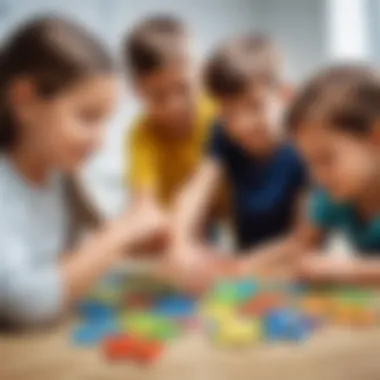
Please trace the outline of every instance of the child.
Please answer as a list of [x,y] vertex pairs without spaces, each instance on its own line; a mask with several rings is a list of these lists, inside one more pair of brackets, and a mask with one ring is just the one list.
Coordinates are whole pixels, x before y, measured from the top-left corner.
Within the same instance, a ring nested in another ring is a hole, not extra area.
[[95,150],[100,141],[103,122],[112,110],[116,95],[116,77],[112,61],[98,41],[77,25],[59,18],[48,17],[31,21],[13,33],[2,48],[0,56],[0,216],[0,320],[16,323],[41,323],[58,316],[65,306],[85,293],[90,286],[115,263],[122,259],[126,249],[138,239],[143,238],[145,222],[139,215],[125,215],[99,229],[79,245],[68,246],[70,229],[74,224],[72,205],[66,195],[66,177],[71,176],[85,158]]
[[321,240],[328,232],[343,231],[357,252],[354,259],[339,260],[318,256],[307,258],[300,265],[301,275],[309,279],[348,282],[380,282],[380,128],[380,77],[378,72],[372,68],[358,65],[343,65],[326,70],[319,74],[307,84],[297,97],[289,112],[289,127],[302,154],[305,158],[317,187],[311,196],[308,214],[309,227],[299,238],[299,243],[311,250],[318,246],[314,243]]
[[200,160],[204,144],[214,113],[211,102],[200,94],[194,58],[191,50],[188,31],[181,21],[175,17],[162,15],[146,19],[134,28],[125,41],[125,61],[136,91],[142,101],[143,112],[134,124],[131,138],[125,150],[127,160],[130,164],[129,182],[132,189],[132,207],[147,216],[154,215],[161,218],[161,226],[137,249],[142,250],[152,250],[165,248],[170,229],[169,222],[169,212],[178,191],[189,179]]
[[[234,212],[234,226],[240,257],[246,257],[263,250],[263,244],[288,234],[292,232],[298,200],[306,182],[304,168],[302,162],[292,147],[282,136],[280,118],[287,99],[287,90],[282,80],[277,52],[271,41],[264,36],[254,34],[240,37],[225,44],[212,56],[206,67],[205,81],[210,92],[218,100],[221,111],[221,121],[215,124],[206,157],[197,174],[184,191],[178,205],[175,222],[176,230],[174,241],[173,253],[186,261],[186,256],[196,258],[197,227],[202,224],[202,219],[213,198],[218,192],[221,181],[224,176],[231,186],[231,200]],[[270,251],[276,251],[275,247]]]

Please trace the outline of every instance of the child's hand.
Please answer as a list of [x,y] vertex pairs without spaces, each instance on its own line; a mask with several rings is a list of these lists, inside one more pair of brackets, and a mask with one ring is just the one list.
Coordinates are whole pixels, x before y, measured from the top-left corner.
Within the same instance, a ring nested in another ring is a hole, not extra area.
[[320,282],[344,282],[349,281],[354,269],[354,261],[349,259],[343,259],[329,258],[318,256],[311,256],[313,257],[308,257],[301,260],[296,269],[296,274],[301,280]]
[[169,276],[180,286],[191,291],[202,291],[212,280],[213,273],[212,270],[213,256],[206,246],[193,243],[195,244],[185,244],[172,247],[172,250],[169,255],[166,267],[169,272]]
[[150,207],[144,207],[136,210],[132,210],[131,215],[132,223],[130,227],[134,234],[137,245],[147,239],[159,238],[163,238],[168,232],[168,228],[169,224],[166,214],[156,208]]

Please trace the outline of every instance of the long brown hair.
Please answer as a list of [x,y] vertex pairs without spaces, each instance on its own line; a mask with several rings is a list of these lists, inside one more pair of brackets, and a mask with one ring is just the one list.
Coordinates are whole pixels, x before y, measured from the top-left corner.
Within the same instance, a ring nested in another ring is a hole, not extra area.
[[[17,143],[18,135],[18,128],[17,121],[8,100],[8,88],[16,78],[23,77],[31,78],[40,96],[48,98],[56,95],[68,87],[89,76],[104,73],[111,73],[115,70],[113,60],[101,43],[84,28],[68,20],[53,16],[48,16],[30,20],[11,34],[0,49],[0,151],[10,150]],[[67,181],[67,194],[73,211],[72,238],[79,232],[78,226],[93,225],[100,222],[100,218],[96,210],[86,197],[75,178],[69,177]]]
[[0,150],[6,150],[10,148],[16,143],[18,136],[17,124],[7,97],[8,88],[14,79],[23,76],[32,79],[40,95],[44,97],[52,97],[69,86],[86,76],[102,72],[111,72],[114,68],[111,57],[101,43],[82,27],[68,20],[52,16],[47,16],[27,22],[12,33],[6,41],[0,50]]

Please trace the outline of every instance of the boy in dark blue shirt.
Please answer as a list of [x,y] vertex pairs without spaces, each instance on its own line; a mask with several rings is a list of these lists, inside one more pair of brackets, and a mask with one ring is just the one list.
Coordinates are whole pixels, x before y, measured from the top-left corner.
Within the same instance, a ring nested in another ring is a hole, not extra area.
[[[177,207],[172,252],[178,258],[189,267],[189,261],[199,263],[205,260],[199,248],[200,234],[199,227],[202,226],[213,199],[220,190],[224,179],[231,191],[231,200],[237,244],[245,267],[277,259],[282,254],[286,238],[293,230],[298,200],[306,184],[306,178],[303,163],[291,145],[282,135],[281,118],[287,99],[286,89],[281,79],[279,61],[276,50],[271,41],[263,35],[246,35],[230,41],[220,47],[209,60],[205,72],[205,85],[220,107],[220,121],[215,124],[207,149],[207,154],[197,174],[184,190]],[[273,240],[281,238],[281,245],[272,244]],[[263,243],[271,242],[270,247],[263,249]],[[246,258],[259,251],[253,260]]]
[[280,142],[264,156],[257,155],[246,150],[229,136],[227,127],[223,124],[215,124],[207,154],[209,158],[222,167],[231,191],[231,201],[234,219],[234,227],[238,248],[245,250],[266,242],[270,239],[276,238],[290,231],[294,220],[294,207],[306,182],[304,167],[298,155],[289,143]]

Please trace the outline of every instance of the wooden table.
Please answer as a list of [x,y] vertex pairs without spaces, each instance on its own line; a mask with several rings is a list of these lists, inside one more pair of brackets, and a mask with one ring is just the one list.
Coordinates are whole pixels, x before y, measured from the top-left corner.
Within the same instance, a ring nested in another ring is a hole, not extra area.
[[380,329],[354,332],[330,328],[320,332],[303,345],[285,344],[263,344],[248,351],[217,349],[210,344],[201,333],[190,333],[168,346],[162,358],[152,365],[145,368],[136,364],[116,363],[108,363],[98,347],[85,349],[72,346],[70,339],[70,323],[64,323],[50,331],[34,333],[0,336],[0,380],[7,380],[139,380],[229,380],[250,379],[276,380],[280,379],[305,380],[321,379],[326,380],[371,380],[380,379]]
[[[312,338],[303,344],[294,344],[276,343],[271,345],[263,343],[249,350],[241,350],[223,349],[212,346],[202,332],[190,332],[168,346],[163,355],[155,364],[146,367],[135,364],[119,363],[109,363],[103,356],[99,347],[85,349],[73,346],[70,340],[72,324],[68,321],[47,331],[41,332],[0,335],[0,380],[159,380],[288,380],[380,380],[380,328],[371,328],[352,331],[336,327],[329,327],[314,334]],[[131,270],[146,273],[147,266],[138,267],[134,266]],[[130,263],[123,271],[131,269]]]

